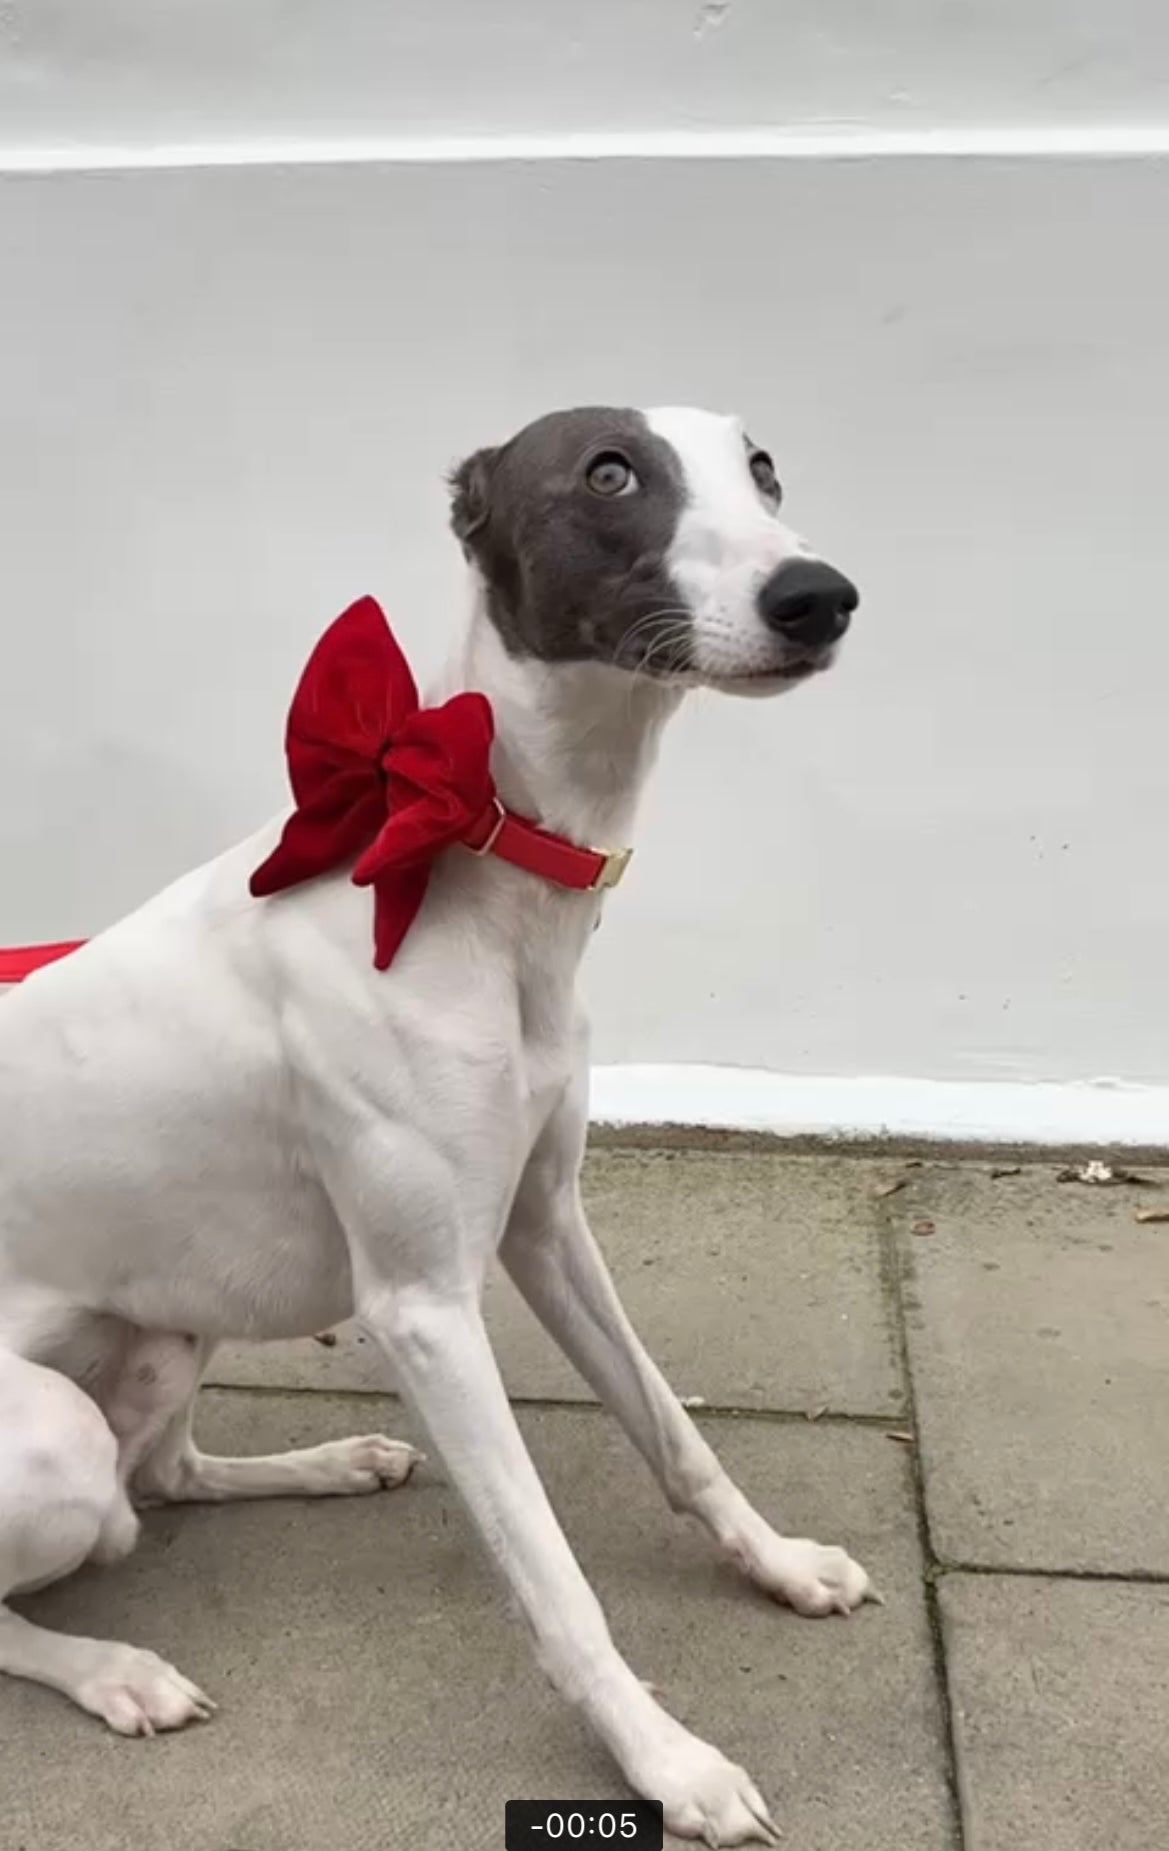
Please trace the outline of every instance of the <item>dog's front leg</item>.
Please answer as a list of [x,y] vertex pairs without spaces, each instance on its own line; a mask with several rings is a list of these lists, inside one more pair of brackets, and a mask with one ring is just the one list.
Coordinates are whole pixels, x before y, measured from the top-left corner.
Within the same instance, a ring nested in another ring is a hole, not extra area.
[[700,1519],[725,1554],[761,1589],[807,1616],[847,1613],[876,1596],[865,1570],[841,1549],[778,1534],[740,1493],[650,1358],[628,1320],[583,1210],[578,1183],[587,1120],[583,1082],[551,1121],[522,1178],[501,1251],[504,1264],[527,1301],[601,1400],[614,1412],[656,1476],[672,1508]]
[[[350,1195],[349,1212],[341,1208],[354,1253],[357,1316],[386,1353],[400,1385],[414,1406],[532,1631],[541,1665],[559,1691],[581,1711],[609,1748],[635,1791],[661,1801],[671,1830],[721,1846],[774,1839],[765,1804],[745,1772],[686,1730],[657,1704],[616,1650],[599,1604],[571,1552],[516,1425],[483,1324],[475,1283],[395,1283],[400,1269],[380,1247]],[[448,1256],[462,1250],[453,1203],[447,1237],[431,1236]]]

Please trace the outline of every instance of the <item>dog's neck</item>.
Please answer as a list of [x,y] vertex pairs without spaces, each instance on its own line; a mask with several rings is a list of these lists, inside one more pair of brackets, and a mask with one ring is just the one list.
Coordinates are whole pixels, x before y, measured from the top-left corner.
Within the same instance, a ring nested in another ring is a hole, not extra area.
[[657,751],[662,728],[682,697],[677,689],[599,663],[548,663],[509,656],[477,590],[467,630],[443,681],[442,694],[472,688],[488,696],[494,713],[496,738],[491,762],[501,800],[510,809],[583,846],[610,848],[632,845],[638,800]]

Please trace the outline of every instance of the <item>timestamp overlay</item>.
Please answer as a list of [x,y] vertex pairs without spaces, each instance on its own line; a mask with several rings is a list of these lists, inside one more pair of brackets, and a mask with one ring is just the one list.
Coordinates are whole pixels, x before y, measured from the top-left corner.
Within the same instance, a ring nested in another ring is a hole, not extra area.
[[554,1847],[584,1846],[596,1851],[607,1845],[627,1851],[662,1851],[664,1831],[662,1802],[639,1800],[605,1801],[540,1801],[514,1800],[505,1804],[505,1851],[547,1851]]

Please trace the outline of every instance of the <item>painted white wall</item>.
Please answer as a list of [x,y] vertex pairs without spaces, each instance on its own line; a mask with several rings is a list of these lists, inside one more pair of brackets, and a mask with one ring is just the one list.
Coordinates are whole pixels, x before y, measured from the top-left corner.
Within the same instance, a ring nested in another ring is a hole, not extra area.
[[939,124],[1108,123],[1163,119],[1169,94],[1169,13],[1161,0],[411,0],[56,0],[5,0],[0,9],[0,145],[65,149],[87,143],[136,146],[277,138],[345,138],[385,134],[462,135],[785,124],[917,128]]
[[[280,728],[288,693],[313,635],[356,592],[378,592],[422,667],[437,662],[458,608],[460,563],[445,530],[440,474],[456,455],[556,403],[688,401],[740,408],[781,460],[792,520],[859,579],[865,601],[839,673],[772,706],[697,700],[670,735],[634,865],[590,962],[599,1058],[606,1063],[709,1063],[798,1075],[888,1074],[955,1081],[1169,1081],[1169,749],[1165,428],[1169,428],[1169,161],[1095,158],[1021,159],[882,158],[879,129],[869,159],[383,162],[0,177],[0,940],[90,932],[281,803]],[[397,8],[336,6],[336,53],[317,72],[287,51],[242,70],[226,9],[204,2],[221,19],[222,72],[190,54],[195,6],[109,8],[126,23],[111,88],[65,52],[24,83],[21,149],[242,134],[339,132],[372,111],[388,127],[537,128],[556,116],[660,125],[698,109],[683,85],[611,46],[617,7],[511,9],[515,21],[572,12],[590,95],[532,23],[518,64],[509,38],[443,64],[435,9],[413,9],[418,82],[377,64],[366,33]],[[1048,108],[1051,86],[995,90],[1011,61],[1007,8],[924,8],[885,9],[922,61],[930,44],[948,53],[910,87],[937,113],[985,124],[994,93]],[[1070,114],[1154,119],[1161,9],[1062,7],[1020,6],[1052,67],[1074,66],[1081,32],[1129,74],[1123,94],[1092,75]],[[815,112],[875,118],[898,59],[859,6],[831,13],[848,55],[773,62],[778,94]],[[696,59],[693,8],[623,7],[647,47],[681,15]],[[957,55],[962,20],[997,21],[997,61]],[[738,3],[714,34],[773,32],[777,9]],[[302,46],[324,8],[270,6]],[[765,89],[752,52],[739,117],[753,121]],[[75,28],[82,9],[39,5],[26,48],[53,17]],[[12,70],[0,90],[0,142],[14,130]],[[731,118],[732,75],[700,91]]]

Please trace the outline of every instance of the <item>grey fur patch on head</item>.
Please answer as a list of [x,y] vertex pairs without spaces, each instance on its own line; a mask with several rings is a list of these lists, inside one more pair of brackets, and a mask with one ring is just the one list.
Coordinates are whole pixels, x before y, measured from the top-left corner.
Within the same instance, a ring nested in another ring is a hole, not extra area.
[[[690,612],[666,568],[666,557],[687,497],[681,464],[672,446],[651,430],[642,412],[627,408],[586,407],[549,414],[529,425],[503,446],[478,450],[451,473],[451,525],[484,582],[488,611],[508,652],[552,662],[594,660],[663,675],[690,667]],[[589,474],[599,457],[623,458],[635,474],[634,492],[603,495],[589,487]]]

